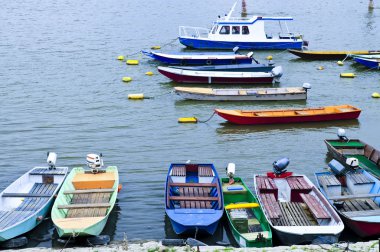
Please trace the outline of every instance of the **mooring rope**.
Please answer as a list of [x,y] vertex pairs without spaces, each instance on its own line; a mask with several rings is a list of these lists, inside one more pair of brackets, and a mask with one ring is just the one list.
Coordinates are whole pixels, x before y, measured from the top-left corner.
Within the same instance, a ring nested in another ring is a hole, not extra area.
[[205,123],[211,120],[216,113],[217,112],[213,112],[213,114],[206,120],[198,120],[198,122],[203,123]]

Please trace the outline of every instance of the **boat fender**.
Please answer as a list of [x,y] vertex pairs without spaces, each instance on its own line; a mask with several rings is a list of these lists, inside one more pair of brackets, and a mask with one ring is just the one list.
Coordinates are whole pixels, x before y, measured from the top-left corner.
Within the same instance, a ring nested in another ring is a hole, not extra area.
[[380,98],[380,93],[376,92],[375,91],[372,95],[373,98]]
[[182,117],[184,118],[179,118],[178,121],[180,123],[197,123],[198,121],[199,120],[195,117]]
[[139,61],[137,60],[129,59],[131,60],[127,60],[126,63],[128,65],[138,65],[139,63]]
[[161,49],[161,46],[152,46],[151,49],[156,50]]
[[119,184],[118,187],[118,194],[122,189],[122,184]]
[[311,89],[311,84],[309,83],[303,83],[302,87],[307,91],[309,89]]
[[130,77],[122,77],[122,81],[124,82],[128,82],[132,81],[132,78]]
[[286,172],[286,168],[289,164],[290,162],[289,158],[288,158],[285,157],[278,160],[273,163],[273,169],[275,174],[278,175]]
[[43,220],[43,216],[39,216],[35,219],[39,222]]
[[340,77],[345,78],[353,78],[357,76],[353,73],[342,73],[341,72]]
[[149,71],[145,73],[146,75],[151,76],[153,75],[153,72]]
[[343,61],[337,61],[337,63],[339,66],[343,66],[344,65]]
[[322,66],[320,66],[316,69],[319,70],[324,70],[324,67]]
[[117,60],[124,61],[124,56],[123,55],[119,55],[117,58]]
[[265,58],[268,60],[272,60],[274,58],[272,57],[274,56],[270,55]]
[[144,94],[142,93],[138,94],[130,94],[128,95],[128,99],[135,99],[133,100],[140,99],[144,99]]

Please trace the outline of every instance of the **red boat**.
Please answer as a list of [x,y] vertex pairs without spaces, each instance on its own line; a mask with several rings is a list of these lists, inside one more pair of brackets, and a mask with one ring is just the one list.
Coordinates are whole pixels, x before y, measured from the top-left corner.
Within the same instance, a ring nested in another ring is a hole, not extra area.
[[230,122],[237,124],[244,124],[248,125],[259,124],[272,124],[289,123],[312,122],[324,121],[339,120],[356,119],[359,117],[361,110],[350,105],[340,105],[336,106],[329,106],[317,108],[295,109],[266,110],[230,110],[214,109],[217,114]]
[[279,66],[274,68],[271,72],[252,72],[218,71],[198,71],[167,67],[158,67],[158,71],[165,76],[172,80],[176,82],[183,83],[202,83],[209,84],[213,83],[220,84],[230,83],[251,84],[270,84],[274,81],[278,82],[280,77],[282,76],[282,68]]

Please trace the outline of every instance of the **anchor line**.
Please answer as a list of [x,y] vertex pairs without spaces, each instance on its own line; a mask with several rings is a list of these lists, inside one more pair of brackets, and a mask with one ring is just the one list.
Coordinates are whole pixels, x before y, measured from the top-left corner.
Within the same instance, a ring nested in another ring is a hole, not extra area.
[[64,245],[64,247],[59,251],[61,252],[65,249],[69,242],[71,238],[74,238],[78,236],[80,234],[75,235],[75,232],[73,232],[73,234],[69,236],[69,238]]
[[203,123],[205,123],[211,120],[216,113],[215,110],[212,115],[206,120],[198,120],[198,122]]

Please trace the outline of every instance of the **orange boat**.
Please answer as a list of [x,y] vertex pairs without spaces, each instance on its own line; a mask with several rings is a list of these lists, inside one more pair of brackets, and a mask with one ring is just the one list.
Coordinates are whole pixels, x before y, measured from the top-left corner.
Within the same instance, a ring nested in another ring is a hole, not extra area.
[[271,124],[288,123],[311,122],[338,120],[355,119],[359,117],[361,110],[351,105],[339,105],[335,106],[329,106],[316,108],[294,109],[265,110],[229,110],[215,109],[215,113],[232,123],[239,124]]

